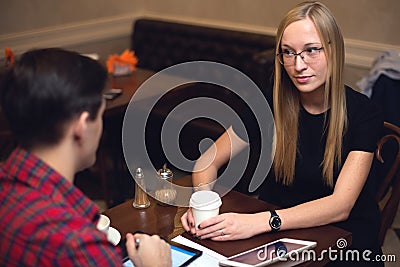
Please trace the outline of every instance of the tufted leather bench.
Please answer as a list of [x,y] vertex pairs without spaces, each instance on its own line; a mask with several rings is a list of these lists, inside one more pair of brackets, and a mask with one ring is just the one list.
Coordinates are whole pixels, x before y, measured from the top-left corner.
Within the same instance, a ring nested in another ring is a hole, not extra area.
[[[264,94],[269,91],[272,86],[272,77],[274,58],[275,37],[261,34],[201,26],[154,19],[143,18],[134,21],[131,37],[131,48],[138,58],[138,67],[158,71],[176,64],[192,61],[206,60],[225,64],[235,68],[249,76]],[[188,99],[203,96],[215,98],[226,103],[239,113],[245,108],[245,103],[227,89],[210,84],[199,83],[170,91],[155,107],[148,121],[149,128],[146,132],[146,140],[149,154],[155,167],[159,168],[167,160],[161,147],[160,133],[163,121],[170,111],[178,104]],[[206,137],[216,140],[225,129],[215,121],[202,118],[193,121],[185,125],[180,137],[181,151],[188,158],[194,160],[200,156],[198,149],[199,141]],[[235,189],[246,193],[246,182],[244,182]]]
[[180,63],[189,61],[204,60],[226,64],[239,70],[250,77],[262,90],[267,90],[271,85],[271,80],[274,58],[275,37],[261,34],[199,26],[166,21],[156,20],[143,18],[135,21],[133,25],[133,29],[131,37],[131,48],[135,53],[139,60],[138,67],[159,71],[167,67]]

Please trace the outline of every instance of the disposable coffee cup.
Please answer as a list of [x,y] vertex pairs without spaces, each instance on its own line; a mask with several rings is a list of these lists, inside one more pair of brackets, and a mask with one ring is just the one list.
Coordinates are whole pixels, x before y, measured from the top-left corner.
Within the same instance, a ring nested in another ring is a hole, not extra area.
[[221,199],[217,192],[209,191],[199,191],[192,194],[189,204],[192,209],[192,211],[195,221],[195,225],[196,229],[199,229],[199,224],[205,220],[219,214],[219,209],[222,204]]
[[107,234],[110,226],[110,218],[105,215],[101,214],[99,220],[97,224],[97,229]]

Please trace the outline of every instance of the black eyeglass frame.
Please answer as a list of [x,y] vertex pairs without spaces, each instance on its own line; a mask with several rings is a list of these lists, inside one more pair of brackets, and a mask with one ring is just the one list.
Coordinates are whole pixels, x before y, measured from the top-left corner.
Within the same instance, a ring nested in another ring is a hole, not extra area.
[[276,54],[281,65],[291,66],[295,65],[295,62],[296,56],[300,56],[301,59],[307,64],[309,64],[309,62],[307,62],[304,60],[304,56],[302,54],[308,50],[312,49],[317,51],[319,52],[318,56],[319,55],[321,50],[324,50],[324,46],[322,46],[318,48],[316,47],[310,47],[303,50],[298,53],[292,53],[294,61],[293,64],[284,64],[283,54],[284,56],[285,52],[283,52]]

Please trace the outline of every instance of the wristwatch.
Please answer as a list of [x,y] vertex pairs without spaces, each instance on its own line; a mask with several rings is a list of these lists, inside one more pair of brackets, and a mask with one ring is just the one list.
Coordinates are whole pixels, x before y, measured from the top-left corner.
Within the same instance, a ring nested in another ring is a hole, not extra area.
[[271,212],[270,210],[271,216],[269,222],[269,224],[271,228],[271,232],[276,232],[280,230],[281,224],[281,220],[279,216],[276,212],[277,211],[272,210]]

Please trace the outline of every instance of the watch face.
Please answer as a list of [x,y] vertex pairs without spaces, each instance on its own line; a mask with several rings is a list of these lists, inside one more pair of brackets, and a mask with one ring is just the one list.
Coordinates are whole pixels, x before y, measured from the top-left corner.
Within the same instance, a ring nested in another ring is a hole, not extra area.
[[281,225],[281,221],[279,217],[275,216],[271,219],[271,228],[275,229],[279,229]]

